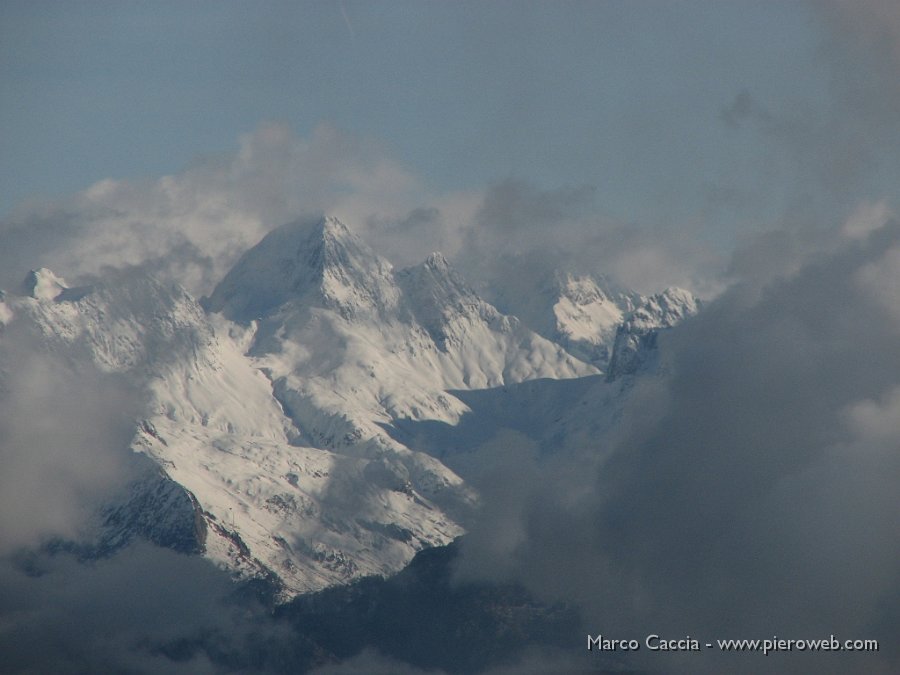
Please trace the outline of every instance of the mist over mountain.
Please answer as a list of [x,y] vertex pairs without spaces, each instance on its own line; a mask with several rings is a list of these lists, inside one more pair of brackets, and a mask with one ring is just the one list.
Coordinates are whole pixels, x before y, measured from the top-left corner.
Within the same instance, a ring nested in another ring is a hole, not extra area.
[[[157,279],[143,268],[113,270],[75,286],[46,268],[30,272],[16,291],[3,294],[4,388],[41,428],[41,410],[63,428],[40,443],[50,453],[86,423],[103,435],[74,444],[66,460],[87,482],[46,502],[42,495],[62,464],[27,447],[39,427],[16,431],[19,445],[3,446],[17,476],[33,476],[30,495],[17,498],[18,514],[67,509],[68,522],[35,518],[31,527],[6,520],[11,579],[25,573],[49,581],[81,565],[114,565],[147,544],[210,562],[209,575],[246,585],[277,654],[294,630],[304,640],[280,661],[222,650],[207,628],[156,645],[155,659],[200,659],[212,668],[309,668],[371,652],[421,667],[463,672],[516,661],[513,647],[488,652],[473,639],[444,659],[437,647],[411,652],[401,645],[439,638],[411,637],[415,621],[385,632],[376,623],[360,624],[352,646],[339,647],[332,633],[373,612],[408,612],[444,592],[420,579],[409,596],[385,595],[375,578],[399,574],[420,551],[443,548],[468,531],[442,566],[441,587],[470,598],[448,615],[422,608],[445,631],[480,616],[498,631],[488,606],[531,607],[535,628],[514,620],[523,642],[566,653],[564,635],[550,639],[547,629],[562,606],[573,636],[614,621],[635,633],[652,624],[675,630],[685,616],[696,634],[760,630],[761,577],[737,564],[746,550],[777,534],[748,517],[778,509],[786,538],[818,508],[864,537],[856,545],[869,550],[865,606],[849,618],[838,597],[820,593],[823,615],[845,632],[883,635],[892,620],[879,609],[891,594],[892,547],[872,549],[876,516],[887,504],[892,455],[871,450],[853,472],[841,468],[861,444],[881,443],[860,420],[890,415],[892,308],[877,291],[890,268],[896,226],[889,225],[759,292],[738,287],[705,306],[684,289],[669,289],[648,297],[564,270],[536,283],[546,290],[521,307],[538,330],[484,300],[439,252],[398,271],[339,220],[331,216],[289,223],[272,231],[237,260],[208,298],[197,300],[178,283]],[[111,391],[128,381],[123,404],[92,410],[84,397],[37,390],[31,404],[15,378],[30,378],[24,364],[49,360],[62,379]],[[800,558],[785,538],[779,555],[759,567],[776,593],[778,571],[807,560],[809,581],[843,579],[835,554]],[[845,324],[871,327],[844,343],[811,308],[843,295],[861,316]],[[661,604],[698,592],[711,580],[702,570],[715,559],[720,596],[670,617]],[[838,516],[831,496],[850,488],[846,481],[868,484],[866,501]],[[786,631],[831,630],[826,622],[808,623],[805,611],[781,603]],[[654,591],[644,611],[626,610],[633,575]],[[807,501],[794,501],[808,474],[839,482]],[[811,349],[834,365],[825,379],[800,355]],[[108,454],[106,477],[96,471],[79,443]],[[783,385],[785,377],[818,379],[817,396]],[[782,336],[790,325],[805,326],[803,348]],[[725,620],[719,607],[742,607],[741,620]],[[662,557],[674,576],[657,576]],[[645,652],[630,661],[654,667]],[[603,657],[594,662],[610,668],[620,661]],[[98,415],[115,420],[107,434]],[[828,546],[817,537],[803,546]]]
[[740,3],[361,3],[0,3],[0,216],[0,671],[14,673],[431,673],[900,673],[900,535],[896,495],[900,474],[900,160],[900,15],[894,2]]
[[287,596],[368,575],[398,572],[420,548],[446,544],[463,532],[478,497],[461,478],[433,455],[396,440],[392,425],[425,420],[455,424],[471,410],[453,391],[496,389],[535,379],[571,379],[595,374],[599,371],[481,299],[439,253],[420,265],[397,271],[333,217],[278,227],[242,257],[202,305],[177,284],[160,282],[142,270],[112,273],[75,289],[46,268],[29,273],[19,295],[6,295],[3,304],[11,325],[73,368],[127,376],[142,398],[131,448],[157,463],[156,473],[185,492],[180,500],[160,496],[155,502],[129,497],[125,505],[110,505],[116,524],[142,522],[152,511],[157,529],[182,527],[194,533],[190,547],[241,576],[276,578]]
[[[596,379],[602,371],[483,300],[441,254],[435,252],[419,265],[396,270],[334,217],[295,222],[276,229],[245,253],[208,297],[199,301],[176,282],[159,280],[143,268],[112,270],[74,286],[47,268],[31,271],[16,291],[2,295],[7,395],[24,401],[16,383],[18,350],[53,359],[54,368],[76,383],[90,374],[105,389],[121,378],[130,384],[130,413],[102,409],[127,430],[118,442],[104,438],[95,443],[123,466],[111,471],[108,489],[77,490],[63,506],[82,514],[65,528],[40,523],[17,541],[18,560],[29,550],[90,561],[115,560],[140,541],[208,560],[238,581],[262,583],[274,602],[372,576],[397,574],[420,550],[449,544],[478,518],[480,469],[467,479],[452,468],[452,450],[403,433],[415,424],[467,425],[491,398],[473,407],[465,392],[507,392],[521,384]],[[560,314],[548,304],[540,323],[590,333],[590,317]],[[50,469],[24,447],[8,456],[47,478]],[[579,278],[583,304],[609,302],[589,278]],[[526,396],[507,424],[541,413],[542,405]],[[96,424],[95,413],[76,410],[73,426]],[[500,427],[478,423],[479,439],[490,438]],[[44,485],[32,485],[35,511]],[[76,455],[67,460],[79,467],[89,457]],[[600,337],[610,342],[608,326]]]

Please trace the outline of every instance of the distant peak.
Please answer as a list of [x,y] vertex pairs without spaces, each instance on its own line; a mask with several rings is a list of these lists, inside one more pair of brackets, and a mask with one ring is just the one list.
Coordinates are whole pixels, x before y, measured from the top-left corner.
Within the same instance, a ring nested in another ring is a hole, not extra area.
[[683,288],[672,286],[674,287],[669,287],[656,295],[657,297],[686,304],[696,303],[696,299],[691,292]]
[[35,299],[50,300],[54,299],[67,289],[66,281],[58,276],[50,270],[46,268],[40,268],[38,269],[29,271],[22,284],[22,289],[24,294]]
[[356,237],[344,223],[334,216],[323,216],[314,220],[302,219],[288,223],[272,230],[259,244],[269,243],[280,247],[288,242],[295,242],[306,241],[313,245],[317,242],[340,241],[347,241]]
[[425,266],[437,271],[446,271],[450,269],[450,264],[442,253],[438,252],[433,252],[429,254],[424,262]]
[[423,262],[403,270],[396,276],[408,297],[413,298],[416,304],[443,307],[458,304],[464,300],[470,304],[480,302],[480,298],[440,252],[432,252]]
[[246,252],[215,289],[206,304],[209,311],[224,311],[230,318],[245,321],[264,316],[289,301],[302,299],[305,305],[316,303],[337,308],[346,316],[392,304],[393,291],[390,287],[391,265],[376,254],[349,228],[335,216],[323,216],[316,219],[305,219],[286,224],[271,231],[255,246]]
[[441,252],[433,252],[426,257],[424,261],[403,271],[403,275],[418,279],[417,283],[428,284],[438,284],[455,288],[457,292],[467,295],[473,293],[454,267]]
[[638,331],[644,331],[672,327],[687,317],[695,314],[699,311],[700,303],[689,291],[675,287],[671,287],[644,299],[643,303],[636,309],[623,325],[627,330]]
[[680,317],[688,315],[694,314],[698,311],[700,304],[697,298],[690,292],[682,288],[676,287],[669,287],[647,299],[646,306],[660,313],[674,314]]
[[318,224],[324,236],[341,237],[352,235],[349,228],[335,216],[325,215]]

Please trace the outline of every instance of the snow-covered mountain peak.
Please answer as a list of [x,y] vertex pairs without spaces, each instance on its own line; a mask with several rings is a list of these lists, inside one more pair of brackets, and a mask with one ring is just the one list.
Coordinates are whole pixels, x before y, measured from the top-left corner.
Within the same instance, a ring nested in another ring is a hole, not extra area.
[[581,342],[597,344],[620,322],[630,307],[631,298],[625,294],[616,294],[608,290],[603,289],[596,279],[587,275],[575,275],[570,273],[558,276],[556,281],[557,299],[552,309],[555,320],[557,334],[571,342]]
[[565,348],[571,354],[602,369],[607,367],[617,326],[644,299],[636,293],[619,288],[604,277],[566,270],[547,270],[542,276],[532,277],[521,274],[517,266],[510,267],[500,284],[499,292],[495,291],[498,307],[503,311],[513,314],[523,320],[528,327]]
[[576,359],[558,345],[535,334],[514,317],[506,316],[477,295],[441,254],[435,253],[418,265],[397,272],[335,218],[310,223],[296,223],[276,229],[243,256],[211,295],[206,308],[245,323],[261,318],[247,352],[272,381],[273,393],[309,443],[347,455],[375,459],[388,455],[405,466],[414,489],[441,504],[468,499],[456,476],[432,459],[419,456],[388,436],[382,426],[398,419],[431,419],[454,424],[467,407],[449,393],[454,390],[485,388],[536,378],[568,378],[597,373],[596,369]]
[[444,352],[450,341],[463,339],[463,333],[453,337],[462,327],[460,321],[496,323],[502,316],[498,310],[479,297],[441,253],[432,253],[422,263],[398,272],[395,277],[404,299],[406,310],[411,317],[429,333],[435,345]]
[[632,330],[646,328],[652,329],[673,327],[685,318],[697,313],[699,307],[698,300],[687,290],[675,287],[670,287],[661,292],[648,297],[628,318],[626,322],[627,327]]
[[701,303],[688,291],[674,286],[647,298],[634,310],[618,328],[607,374],[608,379],[612,380],[623,375],[631,375],[652,366],[656,358],[657,333],[661,330],[670,329],[686,318],[697,313]]
[[575,301],[582,302],[588,302],[605,297],[594,279],[588,276],[581,275],[577,275],[570,273],[558,273],[556,279],[557,284],[561,292]]
[[440,252],[436,252],[429,255],[422,263],[402,270],[395,275],[398,283],[414,306],[423,302],[429,305],[447,306],[459,303],[465,298],[472,302],[480,302],[486,305]]
[[54,299],[62,293],[67,287],[65,280],[58,276],[53,272],[46,268],[40,268],[38,269],[29,271],[22,283],[21,287],[24,295],[35,299],[44,300],[50,300]]
[[107,278],[97,280],[89,286],[66,288],[61,279],[46,269],[30,273],[26,281],[33,286],[33,293],[11,300],[11,310],[30,317],[39,334],[56,348],[77,358],[86,357],[103,370],[141,372],[152,363],[173,363],[191,355],[212,339],[202,309],[179,284],[162,282],[145,273],[135,270],[111,273]]
[[450,269],[450,264],[441,252],[431,252],[426,258],[423,264],[427,267],[436,271],[445,271]]
[[[280,577],[286,594],[314,590],[360,576],[398,571],[420,548],[447,543],[461,532],[459,525],[414,488],[433,484],[466,495],[460,480],[435,460],[406,451],[406,465],[388,456],[374,459],[343,457],[326,448],[300,445],[301,435],[273,394],[273,383],[245,353],[257,325],[243,328],[216,314],[207,314],[183,288],[132,269],[109,273],[85,288],[64,289],[54,297],[4,296],[0,311],[21,322],[40,344],[77,364],[91,361],[105,371],[124,374],[141,391],[140,416],[136,421],[132,448],[150,457],[159,468],[108,509],[102,545],[121,546],[136,534],[158,541],[188,541],[187,549],[203,554],[239,575]],[[330,412],[312,409],[308,417],[327,427]],[[333,309],[320,311],[338,317]]]
[[307,250],[313,257],[311,261],[317,269],[323,273],[335,268],[358,267],[366,267],[376,255],[362,240],[349,230],[347,226],[335,217],[326,216],[311,227],[288,228],[287,232],[300,234],[307,231],[311,234],[306,243]]
[[314,221],[296,221],[273,230],[243,256],[216,288],[206,303],[209,310],[222,313],[232,319],[245,323],[257,318],[267,316],[287,303],[299,306],[324,306],[335,309],[345,316],[360,314],[380,313],[397,302],[391,285],[392,267],[389,262],[379,256],[337,218],[328,216]]
[[393,433],[415,423],[457,425],[472,411],[462,392],[510,387],[529,380],[571,379],[598,374],[615,333],[617,354],[610,372],[634,373],[655,344],[655,330],[673,325],[696,310],[696,300],[685,291],[672,288],[648,299],[616,288],[603,278],[552,271],[535,279],[515,266],[502,270],[513,292],[506,307],[482,298],[441,253],[432,253],[418,265],[397,271],[337,218],[325,217],[276,227],[242,257],[202,304],[178,284],[159,280],[137,268],[109,271],[86,286],[71,288],[49,269],[32,270],[18,293],[0,297],[0,326],[20,319],[39,342],[75,363],[89,361],[105,371],[124,374],[142,390],[143,403],[132,447],[155,461],[162,480],[148,480],[115,512],[113,537],[124,542],[131,533],[174,542],[167,532],[187,532],[188,547],[242,576],[280,577],[286,594],[313,590],[361,576],[397,572],[420,548],[447,543],[458,534],[475,497],[468,484],[438,457],[421,452],[416,436]]
[[317,223],[322,230],[324,236],[332,237],[336,238],[349,237],[353,236],[347,226],[335,216],[326,215]]

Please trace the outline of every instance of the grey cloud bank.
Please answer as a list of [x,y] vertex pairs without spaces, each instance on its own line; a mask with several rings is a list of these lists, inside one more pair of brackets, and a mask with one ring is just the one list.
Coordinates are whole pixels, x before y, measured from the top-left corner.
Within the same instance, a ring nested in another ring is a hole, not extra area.
[[[671,635],[764,637],[838,634],[880,638],[883,650],[877,655],[794,655],[789,668],[815,668],[821,672],[892,672],[898,660],[896,610],[900,530],[893,514],[900,471],[896,417],[900,362],[895,279],[900,226],[893,221],[864,240],[845,241],[838,250],[809,259],[793,276],[759,287],[738,284],[662,340],[664,373],[637,385],[613,437],[586,444],[581,453],[510,472],[502,482],[486,481],[482,486],[487,522],[503,518],[503,532],[516,533],[514,544],[499,549],[468,540],[462,575],[521,580],[544,596],[578,602],[596,632],[636,635],[667,632]],[[759,660],[705,656],[702,662],[659,661],[645,655],[644,666],[678,670],[759,669]]]
[[242,138],[238,152],[153,181],[102,181],[73,197],[39,205],[25,204],[0,222],[0,234],[7,245],[0,252],[0,285],[14,289],[24,273],[21,262],[48,267],[72,280],[98,274],[106,267],[140,266],[176,280],[198,295],[208,292],[241,253],[277,225],[322,211],[338,215],[398,266],[415,264],[436,249],[455,259],[471,278],[488,286],[505,275],[499,267],[539,266],[527,274],[538,279],[557,266],[608,275],[648,293],[669,285],[682,285],[707,295],[720,289],[715,279],[722,262],[721,256],[682,233],[659,226],[622,223],[603,216],[591,186],[545,190],[518,180],[501,181],[481,191],[441,193],[430,190],[411,171],[402,166],[379,144],[322,125],[310,138],[299,137],[282,125],[264,125]]
[[36,546],[51,538],[74,538],[92,523],[94,511],[125,484],[134,471],[129,451],[139,394],[124,381],[89,369],[74,370],[62,354],[48,354],[35,347],[35,338],[14,325],[4,327],[0,347],[0,457],[3,469],[0,479],[0,554],[6,554],[23,547]]

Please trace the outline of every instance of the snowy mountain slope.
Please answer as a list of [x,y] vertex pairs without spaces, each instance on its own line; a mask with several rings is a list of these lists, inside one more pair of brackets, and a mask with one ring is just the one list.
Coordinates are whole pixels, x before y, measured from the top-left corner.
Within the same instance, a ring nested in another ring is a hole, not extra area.
[[450,509],[465,501],[458,479],[432,458],[412,452],[386,434],[381,426],[399,418],[456,421],[467,407],[447,390],[485,388],[541,377],[570,378],[598,372],[479,298],[438,253],[420,265],[397,272],[337,220],[328,217],[318,222],[294,223],[274,230],[236,264],[206,302],[207,309],[239,322],[257,321],[258,329],[249,353],[272,380],[274,392],[286,411],[311,444],[360,457],[393,456],[405,466],[416,489]]
[[285,305],[298,307],[323,306],[335,311],[344,317],[363,316],[372,319],[389,317],[398,304],[399,296],[391,278],[392,267],[386,260],[376,255],[338,220],[331,217],[309,222],[302,221],[276,228],[245,254],[218,285],[206,304],[210,311],[223,313],[231,319],[243,323],[268,315]]
[[[401,569],[420,548],[447,543],[462,532],[459,526],[411,487],[402,467],[385,460],[342,457],[325,449],[296,446],[299,433],[272,395],[271,383],[243,354],[252,334],[218,317],[209,317],[183,289],[134,273],[96,282],[89,288],[67,289],[63,281],[44,269],[31,276],[56,282],[31,287],[54,289],[24,297],[4,297],[9,313],[26,322],[45,346],[77,363],[87,358],[103,370],[124,373],[145,385],[148,397],[145,419],[140,420],[133,447],[152,458],[163,469],[164,489],[159,487],[159,473],[151,474],[105,513],[107,531],[100,537],[106,547],[129,539],[129,527],[151,538],[155,532],[146,521],[172,522],[158,532],[195,532],[194,541],[212,560],[244,576],[274,575],[284,584],[286,593],[309,591],[369,574],[387,574]],[[160,510],[150,515],[139,512],[146,508]]]
[[[421,548],[448,543],[459,534],[476,496],[452,467],[466,468],[456,461],[502,429],[521,431],[547,453],[596,442],[617,414],[628,378],[607,383],[600,371],[478,296],[439,253],[408,269],[396,270],[334,218],[279,227],[248,251],[202,304],[176,284],[163,283],[135,269],[114,272],[75,289],[47,269],[30,272],[18,294],[0,295],[0,325],[18,321],[29,328],[36,342],[76,364],[89,363],[105,371],[126,374],[145,394],[143,413],[137,421],[133,448],[153,461],[153,469],[104,512],[99,547],[115,547],[136,535],[186,551],[198,551],[241,576],[264,576],[282,583],[285,595],[314,590],[371,574],[389,574],[402,568]],[[545,297],[533,303],[533,320],[545,317],[547,332],[599,360],[617,324],[616,373],[635,373],[656,332],[697,310],[689,293],[671,290],[649,299],[608,289],[589,278],[558,274]]]
[[[531,329],[562,346],[570,353],[602,370],[607,367],[618,325],[645,299],[639,294],[622,289],[604,278],[562,270],[555,270],[535,278],[520,272],[507,274],[497,288],[489,289],[490,297],[504,310],[518,317]],[[514,265],[512,261],[505,261],[506,266]]]
[[309,591],[367,575],[392,573],[402,568],[418,549],[451,541],[462,529],[400,479],[393,481],[371,479],[390,472],[381,462],[345,457],[321,449],[289,446],[262,439],[229,434],[207,435],[197,428],[180,425],[155,426],[155,443],[144,436],[138,444],[165,465],[167,474],[191,491],[202,507],[208,530],[205,546],[208,557],[246,575],[274,573],[291,593]]
[[621,323],[626,315],[632,311],[641,298],[637,294],[617,291],[587,275],[576,276],[567,274],[557,277],[558,298],[551,308],[555,323],[553,335],[568,351],[603,368],[607,366],[617,326]]
[[543,377],[564,379],[591,374],[596,370],[572,358],[557,345],[543,338],[522,324],[517,317],[504,315],[479,297],[466,284],[440,253],[431,254],[421,265],[400,271],[397,278],[410,312],[431,337],[441,356],[440,368],[444,386],[455,389],[483,389]]
[[31,292],[19,298],[9,297],[7,303],[14,313],[23,313],[30,317],[38,333],[51,349],[57,350],[73,359],[88,359],[103,370],[132,372],[147,376],[159,363],[173,363],[195,354],[209,344],[213,338],[202,311],[183,289],[174,284],[163,284],[146,275],[114,273],[105,281],[78,288],[67,288],[63,280],[47,269],[30,272],[23,287]]

